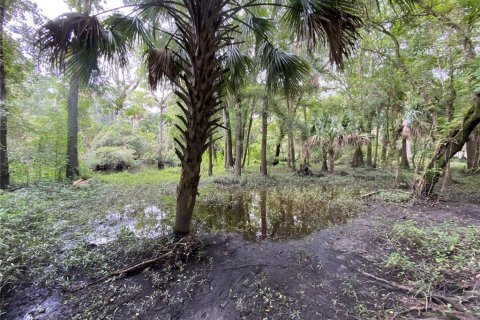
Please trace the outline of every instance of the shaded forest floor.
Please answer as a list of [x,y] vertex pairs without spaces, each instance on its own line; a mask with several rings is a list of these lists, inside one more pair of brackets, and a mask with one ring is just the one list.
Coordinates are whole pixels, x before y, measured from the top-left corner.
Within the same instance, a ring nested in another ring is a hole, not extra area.
[[[202,180],[199,204],[195,225],[201,246],[186,259],[161,263],[140,273],[110,279],[74,293],[67,292],[73,287],[158,254],[159,239],[170,231],[178,171],[171,169],[161,172],[147,171],[133,175],[126,173],[96,177],[76,188],[56,183],[39,184],[1,196],[0,219],[0,319],[382,319],[423,318],[479,319],[480,315],[480,197],[478,176],[471,176],[454,169],[454,184],[446,188],[435,201],[413,201],[408,191],[395,189],[394,174],[387,170],[379,170],[339,168],[335,175],[322,177],[296,177],[285,168],[275,168],[270,178],[260,178],[253,167],[240,179],[220,175]],[[269,196],[272,213],[264,224],[255,220],[259,195],[247,193],[236,194],[220,207],[223,215],[217,215],[218,205],[232,189],[274,189],[278,190]],[[298,198],[313,205],[307,208],[289,200]],[[249,207],[237,206],[237,197],[249,203]],[[278,209],[273,203],[287,201]],[[410,172],[404,171],[407,182]]]

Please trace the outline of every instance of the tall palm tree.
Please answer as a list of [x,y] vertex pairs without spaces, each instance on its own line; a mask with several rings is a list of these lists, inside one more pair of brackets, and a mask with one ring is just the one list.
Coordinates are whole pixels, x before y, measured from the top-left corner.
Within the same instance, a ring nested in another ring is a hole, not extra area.
[[90,83],[99,72],[99,62],[102,58],[112,62],[118,62],[123,65],[127,63],[125,59],[129,44],[127,40],[132,40],[128,36],[132,34],[120,34],[114,30],[112,26],[101,24],[97,17],[89,15],[94,1],[85,0],[79,8],[84,13],[67,13],[47,22],[40,28],[37,41],[40,53],[55,68],[66,74],[70,78],[69,85],[69,92],[67,102],[68,124],[67,151],[66,178],[73,179],[79,175],[78,146],[78,104],[80,88]]
[[[207,140],[219,124],[220,119],[215,117],[222,100],[221,91],[223,76],[229,72],[228,57],[228,48],[244,37],[254,38],[257,44],[257,56],[260,63],[266,71],[266,82],[268,90],[278,90],[284,88],[286,83],[295,83],[305,75],[306,67],[304,60],[277,47],[268,39],[272,24],[264,7],[266,3],[262,1],[251,1],[244,4],[228,0],[185,0],[180,3],[151,1],[137,5],[140,17],[170,20],[173,27],[165,31],[169,36],[165,46],[151,50],[148,56],[148,66],[150,85],[155,88],[165,77],[176,86],[176,93],[181,101],[178,103],[184,114],[181,118],[183,125],[179,127],[183,139],[176,139],[179,146],[176,151],[182,163],[181,176],[177,191],[176,221],[174,229],[176,233],[183,234],[190,232],[191,220],[197,193],[202,155],[209,145]],[[353,6],[351,1],[330,1],[296,0],[269,4],[281,7],[282,21],[289,26],[307,46],[312,51],[319,42],[327,42],[330,47],[330,58],[334,63],[341,64],[344,57],[350,54],[361,20],[353,14]]]

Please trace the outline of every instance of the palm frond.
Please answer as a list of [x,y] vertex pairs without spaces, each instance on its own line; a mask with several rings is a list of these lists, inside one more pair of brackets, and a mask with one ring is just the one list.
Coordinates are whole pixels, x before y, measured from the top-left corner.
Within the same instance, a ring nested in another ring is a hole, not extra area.
[[266,85],[268,90],[274,92],[283,89],[285,96],[299,91],[303,80],[310,74],[310,66],[307,61],[297,55],[286,52],[279,48],[273,46],[270,42],[264,41],[260,46],[257,54],[259,58],[261,66],[266,70]]
[[356,15],[353,1],[339,0],[290,0],[285,13],[282,18],[285,24],[292,28],[297,35],[298,40],[307,42],[307,48],[311,54],[319,43],[323,45],[328,45],[329,49],[330,61],[341,67],[343,64],[343,59],[349,57],[352,53],[356,40],[360,37],[359,30],[362,24],[361,18]]
[[225,48],[224,63],[225,67],[228,71],[225,75],[224,79],[226,87],[228,91],[233,93],[238,91],[245,81],[247,73],[253,65],[253,61],[248,55],[241,51],[237,45],[230,45]]
[[153,46],[152,41],[152,36],[150,31],[146,28],[145,24],[142,19],[138,16],[134,16],[118,14],[114,14],[105,19],[104,24],[111,32],[122,36],[122,40],[127,43],[133,44],[134,43],[142,43],[146,45],[150,48],[154,47]]
[[97,18],[78,13],[68,13],[62,15],[55,19],[49,21],[41,27],[38,33],[37,44],[41,54],[45,56],[47,61],[55,68],[68,73],[75,73],[78,78],[83,82],[88,83],[94,72],[98,70],[98,58],[101,46],[105,39],[105,35],[104,30]]
[[164,80],[168,80],[175,83],[179,75],[180,70],[180,66],[176,60],[176,56],[170,49],[166,48],[159,48],[155,49],[151,49],[145,53],[148,73],[148,78],[149,84],[152,89],[156,89]]

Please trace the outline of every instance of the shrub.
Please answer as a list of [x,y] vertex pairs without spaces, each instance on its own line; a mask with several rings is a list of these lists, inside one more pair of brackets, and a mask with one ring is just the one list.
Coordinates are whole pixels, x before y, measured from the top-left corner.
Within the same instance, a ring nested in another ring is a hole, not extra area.
[[134,163],[134,151],[126,147],[100,147],[94,151],[94,154],[90,158],[89,165],[93,170],[98,171],[120,171],[132,167]]

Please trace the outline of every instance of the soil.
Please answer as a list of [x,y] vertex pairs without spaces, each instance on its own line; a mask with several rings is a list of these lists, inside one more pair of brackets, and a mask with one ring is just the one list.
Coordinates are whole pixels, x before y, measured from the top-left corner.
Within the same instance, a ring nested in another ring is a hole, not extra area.
[[[300,240],[247,242],[237,233],[198,235],[204,245],[203,258],[198,261],[192,260],[181,266],[172,269],[159,267],[148,271],[98,284],[73,294],[68,293],[59,288],[45,288],[32,284],[16,291],[7,301],[7,312],[3,319],[223,319],[370,319],[371,315],[362,312],[367,309],[398,310],[399,303],[408,306],[411,300],[405,293],[385,289],[380,282],[366,276],[364,272],[380,277],[388,277],[379,266],[380,259],[390,249],[383,244],[380,235],[399,221],[410,219],[425,222],[455,221],[459,223],[480,226],[479,198],[469,198],[467,202],[455,202],[454,198],[441,201],[399,205],[366,199],[362,203],[362,212],[345,224],[319,231]],[[100,244],[91,250],[99,250]]]

